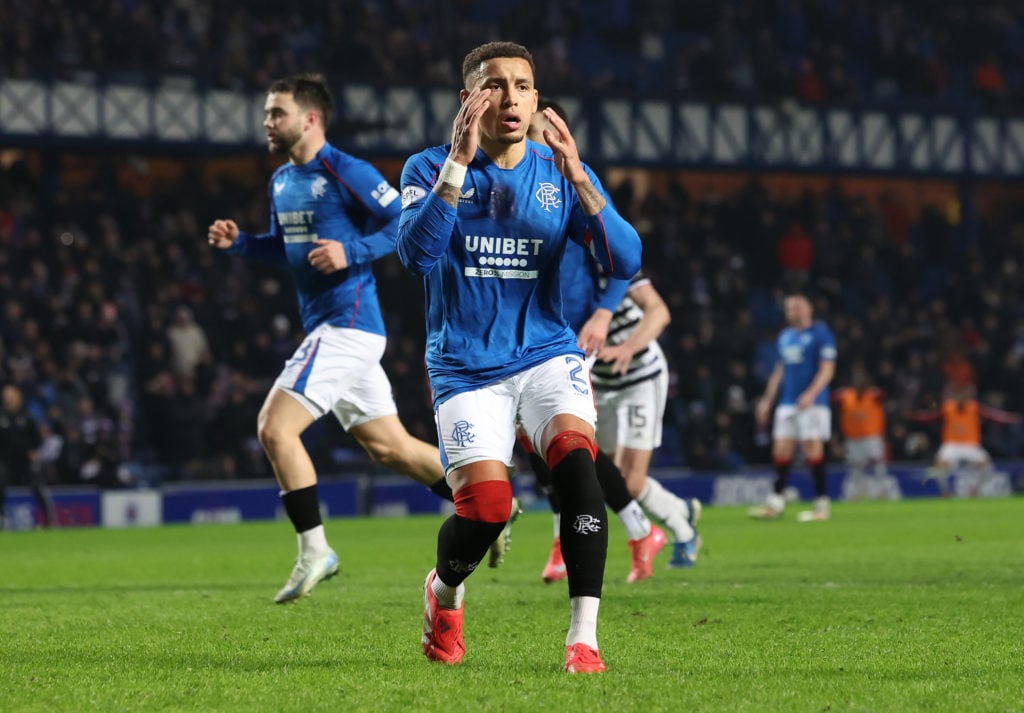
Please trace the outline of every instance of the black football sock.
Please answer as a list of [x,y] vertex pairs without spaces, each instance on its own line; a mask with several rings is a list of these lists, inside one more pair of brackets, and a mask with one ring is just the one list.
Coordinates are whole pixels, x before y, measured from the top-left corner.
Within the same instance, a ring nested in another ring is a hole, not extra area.
[[446,478],[442,477],[442,478],[429,487],[431,491],[441,498],[450,502],[454,502],[454,496],[450,486],[447,482]]
[[621,472],[609,456],[602,451],[598,451],[595,460],[596,473],[605,501],[614,513],[619,513],[635,499],[629,493],[624,477]]
[[280,496],[285,510],[297,533],[305,532],[321,525],[322,521],[319,505],[317,484],[284,493]]
[[774,484],[774,492],[777,494],[782,495],[787,484],[791,468],[791,462],[782,462],[776,461],[774,465],[776,473],[776,478]]
[[816,495],[819,498],[827,496],[827,481],[826,464],[823,458],[822,460],[812,464],[811,472]]
[[556,489],[553,486],[551,480],[551,472],[544,460],[537,453],[530,452],[529,458],[535,477],[539,491],[544,492],[548,499],[551,509],[554,514],[559,514],[561,511],[561,500]]
[[570,598],[580,596],[600,597],[601,593],[608,545],[608,523],[601,489],[597,480],[594,460],[589,450],[578,448],[566,454],[551,471],[553,484],[561,496],[562,512],[560,529],[561,547],[568,574],[568,591]]
[[442,582],[450,587],[456,587],[468,577],[486,554],[491,543],[498,537],[505,526],[505,522],[491,523],[472,520],[453,514],[442,525],[438,534],[436,571]]

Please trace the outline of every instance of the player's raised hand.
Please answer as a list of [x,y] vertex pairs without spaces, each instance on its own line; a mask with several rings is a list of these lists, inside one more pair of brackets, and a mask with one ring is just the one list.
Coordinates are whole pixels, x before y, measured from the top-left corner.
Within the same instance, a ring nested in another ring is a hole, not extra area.
[[556,166],[561,174],[573,184],[590,180],[583,168],[576,143],[567,125],[552,108],[548,107],[542,112],[552,128],[544,128],[543,135],[546,143],[552,149]]
[[348,267],[347,256],[343,246],[339,241],[318,239],[313,242],[317,247],[310,251],[308,255],[308,261],[315,269],[324,274],[330,274]]
[[474,88],[465,98],[453,122],[452,146],[449,158],[457,163],[466,166],[472,161],[479,145],[479,126],[482,115],[490,105],[489,98],[492,93],[491,89]]
[[222,250],[229,248],[239,236],[240,231],[236,223],[232,220],[227,220],[217,219],[208,227],[208,244]]

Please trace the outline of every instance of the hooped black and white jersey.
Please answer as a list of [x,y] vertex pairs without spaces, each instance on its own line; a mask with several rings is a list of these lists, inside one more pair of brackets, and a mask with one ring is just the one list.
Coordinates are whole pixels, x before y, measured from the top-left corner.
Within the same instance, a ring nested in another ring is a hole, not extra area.
[[[620,390],[654,378],[667,369],[667,364],[663,351],[655,339],[634,355],[626,374],[613,374],[611,362],[595,361],[591,371],[593,387],[597,390]],[[635,332],[643,316],[643,311],[627,293],[616,309],[610,323],[606,343],[610,346],[621,345]],[[651,282],[641,269],[633,278],[630,285],[630,290]]]

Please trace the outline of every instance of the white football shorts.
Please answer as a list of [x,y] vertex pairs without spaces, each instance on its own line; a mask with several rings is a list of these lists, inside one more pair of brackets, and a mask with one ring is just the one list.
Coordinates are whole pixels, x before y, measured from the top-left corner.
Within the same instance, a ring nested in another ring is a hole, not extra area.
[[987,463],[990,459],[986,450],[979,445],[962,443],[946,442],[941,445],[936,456],[937,460],[954,466],[965,463],[979,465]]
[[845,441],[846,459],[849,464],[863,466],[869,463],[885,462],[885,445],[882,436],[875,435],[862,438],[850,438]]
[[316,418],[332,412],[345,430],[372,420],[397,413],[390,382],[380,363],[386,344],[386,337],[360,330],[336,327],[324,324],[318,327],[309,334],[289,360],[275,382],[275,386],[290,394]]
[[598,415],[596,440],[600,449],[613,455],[618,447],[652,451],[661,445],[663,419],[666,408],[669,376],[664,368],[657,376],[624,388],[595,390]]
[[583,358],[575,355],[563,355],[478,389],[453,396],[436,407],[435,415],[442,461],[446,474],[457,468],[479,461],[495,460],[511,466],[517,419],[531,441],[537,453],[541,453],[540,438],[545,427],[557,415],[573,415],[593,426],[597,420],[589,369]]
[[818,441],[827,442],[831,437],[831,410],[828,406],[815,405],[802,410],[795,405],[780,405],[775,408],[772,438],[779,439],[792,439],[802,441]]

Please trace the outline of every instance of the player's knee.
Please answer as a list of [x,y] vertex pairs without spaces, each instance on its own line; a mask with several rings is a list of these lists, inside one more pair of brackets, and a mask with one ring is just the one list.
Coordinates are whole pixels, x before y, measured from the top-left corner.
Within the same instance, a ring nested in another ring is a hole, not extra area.
[[582,449],[589,451],[591,458],[595,458],[598,450],[594,441],[585,434],[578,431],[566,430],[552,438],[546,450],[546,461],[549,468],[553,470],[567,456],[574,451]]
[[265,414],[261,413],[258,419],[257,428],[257,437],[264,449],[269,452],[273,452],[294,439],[288,431],[278,420],[267,417]]
[[382,466],[398,470],[397,466],[401,463],[400,450],[395,444],[379,439],[373,439],[363,443],[364,449],[373,461]]
[[490,480],[473,483],[461,488],[454,495],[455,511],[456,515],[471,521],[504,525],[507,521],[511,512],[513,492],[511,483],[505,480]]

